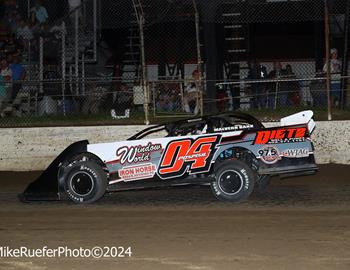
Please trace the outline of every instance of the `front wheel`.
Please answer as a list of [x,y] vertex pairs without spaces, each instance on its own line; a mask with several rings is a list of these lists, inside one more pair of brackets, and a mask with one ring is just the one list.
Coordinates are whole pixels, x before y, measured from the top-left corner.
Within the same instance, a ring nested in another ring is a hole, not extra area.
[[99,165],[92,161],[78,161],[80,162],[73,163],[65,175],[65,190],[68,197],[73,201],[77,203],[89,203],[94,202],[101,198],[104,194],[108,183],[107,176],[106,172]]
[[253,191],[256,178],[256,175],[252,169],[245,163],[241,161],[237,160],[228,160],[221,163],[214,171],[215,176],[215,180],[211,183],[211,187],[212,191],[216,198],[223,201],[238,202],[247,199]]

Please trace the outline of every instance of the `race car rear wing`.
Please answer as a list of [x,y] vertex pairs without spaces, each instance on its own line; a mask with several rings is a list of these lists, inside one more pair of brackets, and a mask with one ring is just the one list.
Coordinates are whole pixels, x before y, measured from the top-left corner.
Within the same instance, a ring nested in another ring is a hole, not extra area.
[[298,113],[287,116],[288,117],[281,118],[280,123],[281,126],[286,126],[302,124],[307,124],[308,130],[310,134],[314,131],[316,125],[313,119],[313,111],[309,110],[305,111],[303,111]]

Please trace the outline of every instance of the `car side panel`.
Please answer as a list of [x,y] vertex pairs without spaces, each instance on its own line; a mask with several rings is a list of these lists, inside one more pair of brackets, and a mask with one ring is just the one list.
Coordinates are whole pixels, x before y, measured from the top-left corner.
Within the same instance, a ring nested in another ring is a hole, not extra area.
[[313,153],[313,146],[308,132],[297,134],[300,129],[306,126],[298,126],[280,127],[267,129],[249,130],[243,130],[228,132],[163,138],[157,139],[147,139],[98,144],[91,144],[87,146],[88,151],[98,156],[106,165],[111,175],[110,184],[121,183],[129,183],[133,181],[162,181],[190,177],[200,174],[208,174],[215,162],[223,152],[233,148],[241,148],[246,149],[255,156],[259,163],[259,174],[271,174],[302,170],[308,166],[315,167]]

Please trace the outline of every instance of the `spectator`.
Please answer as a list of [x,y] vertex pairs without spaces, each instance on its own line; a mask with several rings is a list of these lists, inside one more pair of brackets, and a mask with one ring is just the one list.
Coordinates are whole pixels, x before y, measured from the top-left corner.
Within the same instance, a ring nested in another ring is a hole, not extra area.
[[132,95],[128,88],[128,86],[124,84],[118,85],[120,84],[116,84],[115,86],[116,88],[113,94],[113,103],[111,111],[111,115],[113,119],[128,118],[129,116],[130,109],[132,102]]
[[8,13],[6,17],[7,26],[11,32],[16,32],[20,18],[20,14],[19,16],[15,11],[12,11]]
[[6,41],[5,42],[1,48],[6,55],[11,54],[18,53],[19,51],[19,45],[16,40],[13,36],[14,35],[9,34]]
[[37,1],[36,1],[35,5],[31,10],[32,14],[32,18],[33,22],[35,22],[39,24],[43,24],[46,23],[49,17],[46,9],[42,4],[41,6],[41,2]]
[[22,82],[25,78],[26,76],[26,72],[24,68],[19,62],[18,56],[14,55],[9,55],[8,58],[9,67],[10,67],[12,74],[12,79],[13,83],[12,90],[10,98],[11,101],[14,101],[18,93],[22,87]]
[[18,39],[24,42],[25,43],[30,40],[33,39],[33,34],[31,28],[29,27],[29,23],[22,19],[21,19],[19,23],[19,27],[17,28],[16,35],[17,39]]
[[216,100],[217,98],[216,106],[219,112],[222,112],[226,110],[228,97],[227,95],[226,88],[222,85],[218,85],[216,92]]
[[198,114],[199,110],[199,106],[198,102],[199,96],[199,91],[196,84],[198,82],[200,74],[199,73],[197,69],[195,69],[192,73],[192,81],[187,85],[185,89],[184,102],[184,108],[185,112],[190,113]]
[[8,82],[12,80],[12,72],[6,59],[4,59],[0,61],[0,69],[1,69],[0,73],[3,77],[5,82]]
[[4,82],[4,79],[2,75],[0,73],[0,109],[1,117],[3,117],[3,112],[2,114],[3,106],[3,102],[5,102],[6,96],[6,90]]
[[79,0],[68,0],[69,8],[69,12],[71,12],[77,8],[81,6],[82,3],[81,2],[83,1]]
[[169,89],[165,89],[164,85],[161,84],[160,86],[159,93],[157,100],[156,105],[157,110],[162,111],[173,111],[175,106],[174,105],[173,101],[171,100],[171,96],[169,92],[166,90],[171,90]]
[[317,78],[322,78],[323,76],[322,70],[318,69],[315,76],[315,80],[313,80],[311,81],[309,86],[311,95],[313,100],[313,106],[318,107],[324,107],[326,104],[327,99],[326,94],[326,89],[324,80],[318,79],[317,81]]
[[[277,81],[278,82],[272,82],[268,84],[268,108],[272,109],[272,108],[276,109],[277,103],[278,93],[280,92],[281,86],[281,82]],[[272,69],[267,77],[271,80],[279,80],[283,74],[282,66],[280,62],[274,62],[273,65],[273,71]]]
[[[231,100],[230,103],[230,110],[238,110],[240,107],[240,86],[235,84],[230,84],[226,85],[226,92]],[[230,74],[229,79],[231,82],[235,80],[235,76],[234,74]]]
[[[253,99],[253,108],[261,109],[266,107],[266,84],[264,83],[259,82],[255,83],[251,83],[251,91],[253,96],[252,101]],[[248,78],[248,79],[253,80],[262,80],[267,78],[267,71],[265,66],[259,64],[258,62],[254,61],[249,71]]]
[[97,86],[95,82],[94,82],[87,85],[87,93],[86,98],[83,104],[82,111],[85,114],[97,114],[103,101],[105,96],[106,90],[105,88],[101,86]]
[[3,80],[4,84],[5,94],[3,98],[2,99],[2,103],[0,109],[1,116],[3,116],[3,111],[7,105],[8,100],[11,95],[11,83],[10,83],[12,79],[12,72],[8,64],[6,59],[4,59],[0,61],[0,70],[1,68],[0,74]]
[[56,40],[61,40],[62,36],[62,32],[64,34],[66,34],[66,27],[63,27],[61,22],[58,22],[60,23],[54,25],[49,31],[49,32],[53,34]]
[[75,13],[74,11],[75,9],[77,13],[78,11],[78,18],[81,18],[82,16],[81,8],[78,8],[81,6],[82,2],[81,0],[68,0],[69,8],[70,18],[73,25],[74,25],[75,19]]
[[296,77],[295,73],[294,73],[290,64],[287,64],[286,66],[284,78],[289,79],[291,79],[291,81],[284,82],[281,87],[281,90],[280,99],[282,95],[283,97],[283,101],[279,103],[282,106],[292,105],[296,105],[296,106],[300,104],[299,85],[298,81],[293,80],[297,78]]
[[173,82],[175,83],[167,83],[166,86],[166,90],[168,94],[169,98],[169,104],[170,102],[169,108],[170,106],[169,110],[174,111],[182,111],[182,104],[181,99],[178,98],[181,96],[181,90],[182,84],[177,82]]
[[[331,94],[332,104],[337,107],[340,105],[342,93],[341,84],[341,72],[342,66],[341,62],[338,58],[338,52],[336,48],[332,48],[330,52],[331,52],[330,66],[331,80]],[[323,68],[323,72],[326,73],[328,65],[325,63]]]

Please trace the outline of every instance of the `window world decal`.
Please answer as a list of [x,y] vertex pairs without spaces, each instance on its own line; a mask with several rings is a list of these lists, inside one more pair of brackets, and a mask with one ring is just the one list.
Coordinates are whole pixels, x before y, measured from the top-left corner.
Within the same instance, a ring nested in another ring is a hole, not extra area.
[[130,163],[137,163],[141,162],[150,161],[150,156],[152,152],[161,151],[162,149],[161,144],[156,144],[148,143],[148,144],[144,146],[140,145],[134,146],[127,147],[129,146],[124,146],[117,149],[116,154],[117,160],[121,163],[119,164]]

